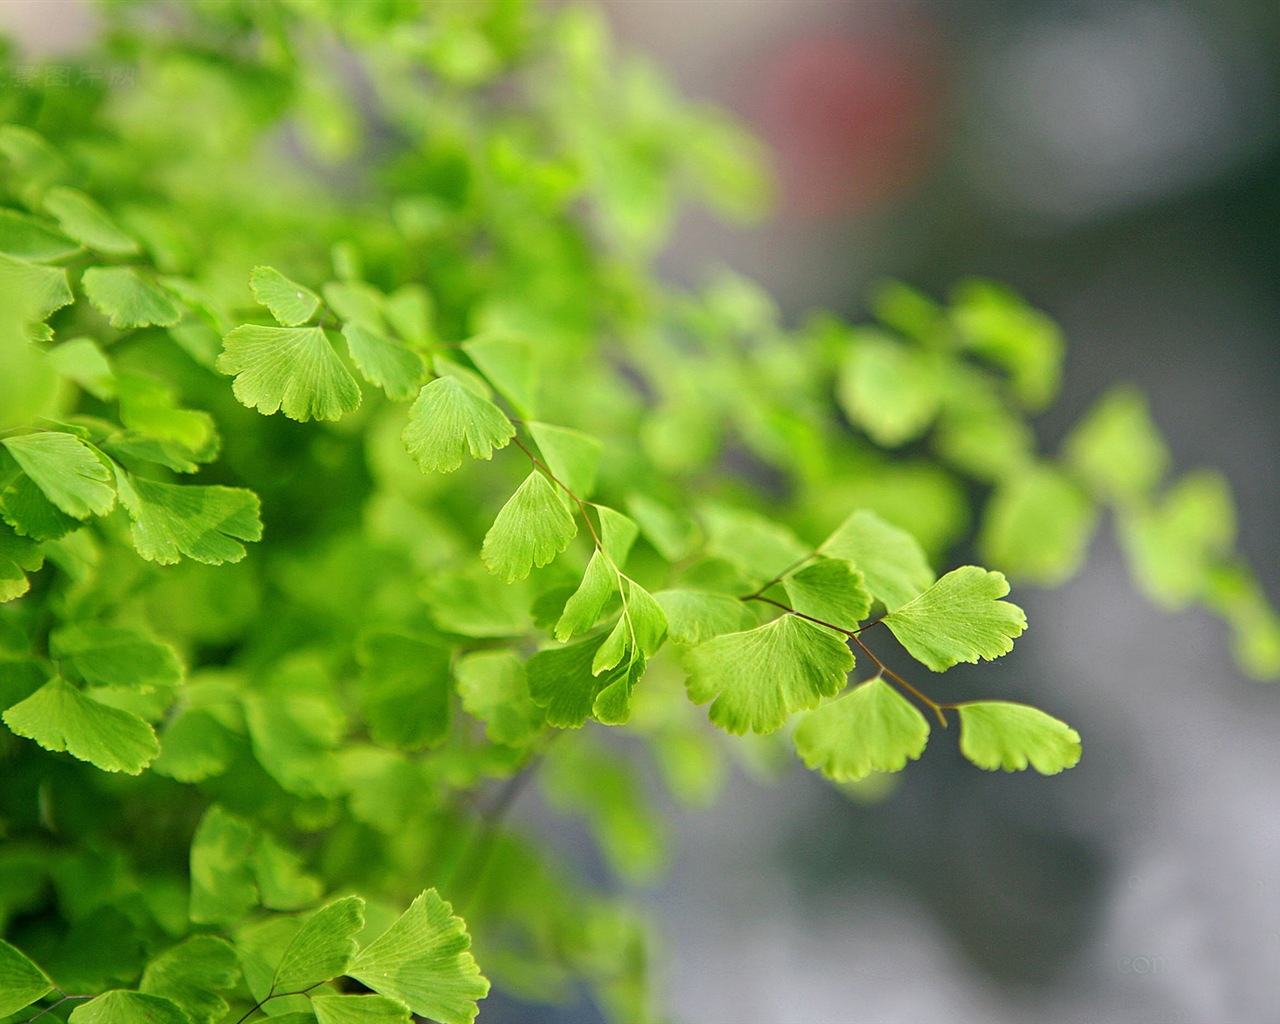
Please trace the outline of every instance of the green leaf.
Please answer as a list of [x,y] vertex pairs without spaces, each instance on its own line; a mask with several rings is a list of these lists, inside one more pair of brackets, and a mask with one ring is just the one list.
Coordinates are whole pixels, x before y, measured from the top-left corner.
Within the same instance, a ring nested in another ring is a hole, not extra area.
[[117,256],[131,255],[139,251],[138,243],[121,229],[95,201],[79,190],[63,187],[54,187],[45,194],[44,209],[56,218],[63,233],[90,249],[106,255]]
[[485,723],[486,733],[491,742],[514,745],[526,743],[541,731],[544,715],[531,696],[524,663],[512,653],[505,651],[485,651],[466,655],[458,661],[456,668],[457,688],[465,711]]
[[1072,431],[1063,444],[1064,458],[1095,496],[1108,502],[1124,504],[1149,495],[1162,480],[1168,468],[1170,456],[1163,439],[1150,416],[1145,397],[1131,387],[1117,387],[1106,393]]
[[673,589],[656,592],[653,596],[665,613],[670,639],[675,643],[687,646],[699,644],[717,635],[742,631],[750,625],[751,617],[742,601],[729,595],[693,589]]
[[1083,561],[1097,521],[1095,506],[1078,487],[1053,467],[1037,466],[1006,479],[998,486],[987,506],[979,539],[979,549],[984,560],[999,565],[1011,575],[1047,585],[1060,584],[1075,574]]
[[159,753],[159,745],[152,727],[136,715],[101,703],[75,689],[60,678],[54,678],[31,696],[4,712],[3,720],[15,734],[31,739],[47,750],[64,751],[105,771],[138,775]]
[[796,751],[807,766],[838,782],[856,781],[876,772],[896,772],[904,768],[908,760],[917,759],[925,748],[930,730],[928,722],[919,710],[879,676],[855,687],[836,700],[805,713],[793,736]]
[[998,599],[1010,592],[1004,575],[974,566],[963,566],[947,574],[923,594],[889,614],[883,620],[909,653],[932,670],[940,672],[960,662],[976,663],[980,658],[990,660],[1009,652],[1016,637],[1026,629],[1026,615],[1020,607]]
[[527,343],[516,338],[500,336],[487,336],[473,339],[462,346],[463,350],[484,375],[521,416],[530,417],[534,415],[537,381],[532,349]]
[[990,281],[972,280],[961,283],[953,292],[951,317],[964,346],[1007,371],[1014,391],[1025,407],[1037,412],[1047,406],[1057,393],[1060,381],[1064,344],[1060,329],[1046,316],[1033,308],[1007,287]]
[[688,557],[695,550],[697,541],[697,526],[692,520],[668,508],[649,496],[641,494],[632,494],[627,501],[628,509],[639,524],[646,538],[663,558],[671,562],[678,562]]
[[334,703],[318,695],[250,693],[241,698],[256,760],[284,790],[302,796],[334,796],[340,788],[337,767],[332,752],[337,745],[346,720]]
[[555,477],[579,498],[587,499],[593,491],[603,446],[599,440],[577,430],[545,423],[527,421],[526,425],[533,437],[545,462]]
[[473,391],[454,377],[440,377],[423,386],[409,413],[409,420],[402,436],[404,446],[423,472],[456,470],[461,464],[465,453],[476,459],[491,459],[493,448],[504,448],[515,434],[515,429],[502,411],[484,396]]
[[117,484],[121,502],[133,520],[131,533],[134,546],[143,558],[163,564],[177,563],[181,556],[212,565],[241,561],[246,552],[243,543],[261,539],[260,501],[254,493],[245,489],[216,486],[172,485],[117,473]]
[[420,285],[412,283],[403,285],[384,299],[383,312],[396,333],[404,340],[413,346],[427,346],[432,341],[432,301],[430,293]]
[[805,566],[787,575],[782,581],[793,610],[842,628],[851,629],[869,614],[872,599],[863,585],[863,575],[849,561],[818,555]]
[[618,726],[628,723],[631,713],[631,698],[634,687],[646,670],[646,657],[630,647],[631,655],[626,662],[609,673],[605,680],[606,684],[593,699],[591,711],[593,716],[604,725]]
[[323,893],[319,879],[307,874],[301,857],[264,832],[260,834],[253,855],[253,867],[262,906],[275,910],[299,910],[314,905]]
[[383,995],[319,995],[312,997],[312,1004],[318,1024],[412,1024],[409,1007],[401,1001]]
[[381,333],[385,328],[382,312],[385,298],[379,290],[364,281],[329,282],[323,287],[324,297],[340,321],[357,323],[372,331]]
[[205,708],[195,707],[184,710],[164,727],[160,737],[161,754],[151,767],[157,773],[184,783],[199,782],[223,774],[231,764],[233,756],[233,742],[231,734],[215,713]]
[[173,649],[129,628],[109,626],[97,623],[80,622],[61,626],[50,633],[49,646],[51,656],[73,669],[76,675],[90,685],[141,688],[174,685],[182,679],[182,668]]
[[752,630],[715,637],[689,650],[685,658],[690,698],[700,704],[715,698],[709,712],[712,722],[732,733],[768,733],[782,726],[790,713],[814,707],[824,696],[832,696],[842,688],[855,660],[843,638],[833,631],[788,614]]
[[1207,587],[1211,570],[1229,551],[1236,537],[1234,504],[1229,485],[1218,473],[1200,471],[1187,474],[1155,505],[1130,512],[1119,519],[1120,537],[1135,583],[1154,603],[1171,610],[1180,609],[1203,594]]
[[180,310],[166,294],[141,276],[132,267],[91,267],[84,272],[81,282],[93,307],[110,319],[111,326],[117,329],[152,326],[171,326],[177,323],[181,316]]
[[619,569],[624,568],[639,531],[637,524],[626,516],[607,506],[594,505],[600,524],[600,543],[604,551]]
[[345,325],[343,331],[352,360],[366,380],[383,389],[391,399],[406,400],[414,396],[426,374],[426,367],[421,355],[408,347],[353,321]]
[[48,351],[48,360],[58,373],[98,399],[105,401],[116,395],[116,382],[110,363],[95,341],[82,337],[72,339],[56,346]]
[[478,1012],[477,1001],[488,995],[489,985],[469,952],[470,940],[463,921],[452,914],[452,906],[440,898],[435,888],[424,891],[388,931],[360,952],[348,974],[380,994],[404,1002],[414,1013],[444,1024],[471,1024]]
[[837,384],[837,397],[852,422],[863,428],[876,443],[884,447],[896,447],[921,435],[932,422],[938,411],[941,391],[937,367],[927,352],[910,348],[875,330],[855,331],[854,344],[842,366]]
[[190,920],[199,924],[227,925],[236,923],[260,901],[254,878],[252,856],[256,842],[255,832],[249,824],[215,804],[207,809],[195,831],[190,850]]
[[216,993],[233,988],[240,979],[240,968],[234,947],[224,939],[207,935],[195,935],[170,948],[149,962],[139,984],[140,993],[166,998],[181,1007],[196,1024],[215,1024],[225,1016],[229,1008],[227,1001]]
[[648,591],[632,580],[626,580],[625,587],[624,616],[630,620],[635,644],[646,656],[653,656],[661,646],[667,634],[667,622],[663,608]]
[[738,566],[752,576],[762,581],[774,578],[807,556],[811,551],[788,528],[754,512],[722,506],[711,506],[701,511],[708,538],[707,552]]
[[41,432],[10,437],[0,441],[8,450],[23,471],[55,506],[68,515],[81,519],[108,513],[115,504],[116,492],[111,483],[112,472],[98,452],[90,445],[71,434],[56,432]]
[[362,716],[370,728],[370,734],[377,744],[406,750],[413,750],[438,743],[447,736],[450,723],[450,653],[447,648],[407,635],[386,632],[369,634],[361,638],[356,654],[364,670],[358,688]]
[[295,327],[306,323],[315,313],[320,303],[320,298],[316,293],[286,277],[273,267],[258,266],[253,268],[250,278],[250,287],[257,301],[266,306],[278,323],[286,327]]
[[535,704],[544,710],[547,723],[557,728],[580,728],[591,715],[597,695],[613,681],[614,672],[599,678],[593,670],[593,662],[606,638],[602,633],[565,646],[545,649],[534,654],[525,664],[530,695]]
[[30,584],[26,573],[38,571],[43,565],[43,554],[41,545],[35,541],[17,535],[9,525],[0,522],[0,603],[11,601],[28,592]]
[[177,1005],[168,999],[153,995],[119,990],[112,990],[77,1006],[68,1017],[69,1024],[192,1024],[191,1018]]
[[233,392],[241,403],[268,416],[282,410],[286,417],[300,421],[313,419],[336,420],[360,406],[361,394],[358,385],[337,356],[322,329],[318,327],[275,327],[242,324],[223,338],[224,351],[216,360],[216,368],[224,374],[234,375]]
[[936,579],[920,545],[910,533],[885,521],[869,510],[859,510],[852,513],[820,547],[818,551],[829,556],[850,561],[862,572],[866,590],[891,610],[906,604],[933,584]]
[[55,261],[79,252],[82,247],[50,227],[44,222],[13,210],[0,209],[0,252],[20,259],[41,262]]
[[322,908],[309,918],[286,949],[273,977],[272,990],[276,992],[300,991],[347,973],[359,948],[355,937],[364,927],[364,899],[349,895]]
[[580,585],[566,603],[563,612],[555,626],[555,638],[563,642],[590,629],[594,625],[608,600],[617,589],[617,574],[602,551],[597,550],[592,555]]
[[35,322],[45,321],[54,311],[73,303],[74,296],[68,283],[66,271],[60,268],[41,266],[11,257],[0,253],[0,292],[6,295],[20,295],[23,303],[18,314],[24,322],[28,320]]
[[54,986],[41,970],[20,951],[0,938],[0,1016],[7,1015],[23,1009],[53,990]]
[[482,545],[481,558],[490,572],[509,583],[526,577],[535,566],[540,567],[547,564],[566,548],[577,532],[576,523],[561,499],[554,484],[543,474],[535,468],[499,512]]
[[1081,755],[1081,741],[1078,733],[1063,722],[1033,707],[1011,702],[985,701],[957,705],[961,725],[960,748],[963,755],[978,767],[989,770],[1021,771],[1031,764],[1040,774],[1053,775],[1078,763]]

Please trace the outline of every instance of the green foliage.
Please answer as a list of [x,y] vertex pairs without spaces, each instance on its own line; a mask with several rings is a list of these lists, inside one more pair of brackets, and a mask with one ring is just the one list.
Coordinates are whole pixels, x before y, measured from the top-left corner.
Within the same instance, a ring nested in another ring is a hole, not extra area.
[[[1080,757],[1076,732],[1034,707],[997,701],[938,704],[880,649],[890,634],[929,670],[1005,655],[1027,625],[1006,581],[1059,584],[1079,570],[1099,522],[1113,522],[1136,584],[1162,606],[1207,606],[1230,625],[1239,662],[1261,678],[1280,675],[1280,619],[1234,545],[1232,496],[1220,476],[1195,471],[1167,484],[1170,457],[1140,395],[1117,389],[1070,431],[1060,459],[1039,450],[1029,415],[1047,406],[1059,387],[1063,338],[1049,320],[999,284],[966,281],[943,303],[896,284],[870,298],[878,323],[856,328],[822,315],[790,328],[760,289],[726,272],[695,293],[656,281],[650,263],[685,198],[740,216],[760,206],[766,190],[753,143],[721,115],[682,104],[652,68],[612,52],[600,17],[587,9],[496,0],[455,5],[230,2],[178,5],[152,19],[135,4],[106,6],[110,59],[147,69],[130,85],[92,83],[0,93],[0,555],[0,709],[3,719],[0,1017],[114,1024],[472,1022],[492,984],[531,1002],[570,1000],[583,984],[614,1021],[662,1020],[650,930],[623,893],[583,888],[506,816],[531,775],[554,810],[581,819],[623,884],[647,877],[664,862],[664,816],[640,781],[648,758],[674,799],[705,804],[726,772],[732,734],[789,732],[800,760],[839,784],[906,768],[940,725],[958,720],[960,751],[982,769],[1063,771]],[[347,96],[326,71],[334,53],[369,87]],[[968,541],[994,569],[949,566]],[[605,728],[625,726],[634,743],[604,742]]]

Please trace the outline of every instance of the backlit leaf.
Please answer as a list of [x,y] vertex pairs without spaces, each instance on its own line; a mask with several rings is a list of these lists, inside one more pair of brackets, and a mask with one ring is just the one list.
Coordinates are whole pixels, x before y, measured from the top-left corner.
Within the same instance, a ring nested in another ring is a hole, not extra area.
[[360,388],[337,356],[322,329],[318,327],[275,327],[242,324],[224,337],[223,351],[215,365],[220,372],[234,376],[233,392],[241,403],[267,416],[282,410],[288,418],[300,421],[313,419],[336,420],[357,408],[361,400]]
[[268,308],[278,323],[286,327],[295,327],[306,323],[315,313],[320,303],[320,298],[316,293],[286,277],[274,268],[267,266],[253,267],[250,278],[250,287],[256,299]]
[[170,1000],[158,996],[120,990],[112,990],[77,1006],[68,1017],[69,1024],[192,1024],[191,1018],[176,1004]]
[[54,678],[31,696],[4,712],[3,720],[14,733],[33,740],[47,750],[64,751],[105,771],[138,775],[159,753],[159,745],[152,727],[137,715],[104,704],[77,690],[60,678]]
[[870,612],[871,598],[864,586],[862,573],[846,560],[819,555],[802,567],[784,577],[783,584],[793,610],[845,629],[853,629]]
[[796,750],[806,765],[839,782],[856,781],[876,772],[897,772],[923,752],[929,735],[929,724],[921,712],[882,678],[877,677],[855,687],[849,693],[804,714],[793,738]]
[[408,400],[418,391],[427,368],[420,354],[405,345],[355,322],[344,325],[343,332],[352,360],[366,380],[383,389],[390,398],[397,400]]
[[515,429],[499,408],[481,394],[476,393],[452,376],[437,378],[423,387],[409,412],[409,421],[401,436],[406,449],[423,472],[439,471],[448,472],[459,468],[465,453],[476,459],[490,459],[494,448],[503,448],[515,434]]
[[318,983],[346,974],[358,949],[355,937],[364,927],[364,900],[353,895],[331,903],[310,916],[287,948],[276,970],[272,988],[279,992],[302,991]]
[[862,573],[866,589],[890,610],[905,604],[926,590],[936,579],[919,544],[911,534],[887,522],[869,510],[858,510],[851,514],[820,547],[819,551],[831,557],[849,560]]
[[120,228],[110,216],[95,201],[79,190],[65,187],[54,187],[45,194],[44,209],[58,220],[60,228],[65,235],[100,253],[115,256],[129,255],[140,251],[137,242]]
[[980,658],[990,660],[1010,652],[1014,639],[1026,629],[1026,615],[1018,606],[1000,599],[1010,591],[1004,575],[974,566],[963,566],[947,574],[923,594],[887,615],[883,620],[909,653],[934,671],[940,672],[960,662],[976,663]]
[[586,499],[594,489],[597,470],[603,448],[601,441],[580,431],[545,423],[527,422],[526,425],[533,437],[545,462],[554,476],[579,498]]
[[7,1015],[23,1009],[53,990],[53,984],[37,966],[20,951],[5,941],[0,940],[0,1015]]
[[1074,766],[1081,756],[1081,742],[1077,732],[1064,723],[1033,707],[1021,704],[997,701],[963,703],[957,707],[961,726],[960,746],[962,754],[978,767],[988,770],[1020,771],[1030,765],[1043,775],[1051,775]]
[[224,939],[207,935],[198,935],[189,938],[153,958],[146,967],[139,985],[139,992],[166,998],[181,1007],[196,1024],[216,1024],[228,1011],[228,1002],[218,993],[232,988],[240,978],[240,968],[234,947]]
[[402,1001],[381,995],[322,995],[313,996],[311,1002],[318,1024],[411,1024],[409,1007]]
[[1130,387],[1117,387],[1106,393],[1076,426],[1063,444],[1064,457],[1090,490],[1100,499],[1115,503],[1127,503],[1151,493],[1163,478],[1168,468],[1170,456],[1164,441],[1151,419],[1146,400],[1140,393]]
[[360,952],[348,974],[380,994],[404,1002],[413,1012],[444,1024],[471,1024],[478,1012],[477,1001],[487,996],[490,987],[469,951],[470,939],[463,921],[452,914],[452,908],[433,888],[421,893],[390,929]]
[[1096,509],[1080,488],[1054,468],[1042,465],[1009,477],[998,486],[987,507],[979,540],[979,549],[984,560],[999,566],[1013,576],[1049,585],[1061,583],[1075,574],[1083,561],[1097,521]]
[[180,681],[182,670],[173,649],[131,628],[110,626],[98,623],[81,622],[62,625],[50,634],[50,654],[75,672],[78,677],[91,685],[142,688],[172,685]]
[[104,315],[109,317],[111,325],[118,329],[152,326],[173,326],[181,317],[181,310],[164,292],[142,277],[132,267],[91,267],[85,271],[81,280],[91,304]]
[[690,698],[699,704],[714,699],[710,709],[711,721],[732,733],[768,733],[780,727],[793,712],[814,707],[825,696],[831,696],[842,688],[855,659],[840,634],[792,615],[784,615],[767,624],[748,631],[717,636],[689,650],[685,658]]
[[209,565],[240,561],[245,555],[244,543],[261,539],[260,500],[249,490],[217,486],[173,485],[117,473],[117,485],[122,503],[133,521],[131,534],[135,548],[143,558],[163,564],[174,564],[183,556]]
[[92,446],[71,434],[47,431],[10,437],[1,441],[24,472],[54,505],[65,513],[78,519],[85,519],[92,515],[105,515],[114,506],[116,494],[110,468]]
[[508,583],[528,576],[533,567],[546,565],[565,549],[577,531],[575,521],[561,500],[554,484],[541,472],[534,469],[499,512],[482,545],[481,556],[488,570]]

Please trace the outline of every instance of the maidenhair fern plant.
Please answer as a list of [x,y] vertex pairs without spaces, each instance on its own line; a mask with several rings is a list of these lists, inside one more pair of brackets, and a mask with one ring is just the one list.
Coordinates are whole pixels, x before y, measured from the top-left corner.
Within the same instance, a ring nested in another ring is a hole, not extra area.
[[[590,890],[506,817],[530,781],[554,807],[584,817],[623,883],[659,866],[664,822],[646,800],[638,762],[653,763],[676,800],[707,802],[743,733],[764,734],[837,783],[904,769],[931,741],[954,742],[978,768],[1060,773],[1080,758],[1080,736],[1013,685],[1005,700],[938,702],[929,674],[1006,654],[1027,625],[1005,578],[1059,584],[1078,569],[1101,513],[1110,513],[1138,586],[1169,608],[1205,603],[1232,625],[1241,664],[1260,676],[1280,670],[1280,628],[1258,585],[1233,554],[1231,495],[1213,472],[1168,479],[1168,454],[1137,393],[1106,394],[1055,455],[1039,450],[1028,419],[1055,397],[1062,352],[1057,328],[998,284],[966,282],[943,305],[901,285],[874,297],[875,326],[853,327],[824,316],[787,328],[758,288],[727,274],[696,295],[664,287],[649,269],[678,202],[691,195],[736,216],[760,207],[765,190],[749,140],[717,113],[682,104],[646,64],[617,59],[592,11],[513,2],[190,2],[110,4],[101,43],[56,74],[6,75],[0,106],[0,751],[0,1019],[88,1024],[379,1024],[472,1021],[492,983],[527,1001],[568,999],[584,981],[607,1014],[629,1024],[664,1015],[647,975],[648,928],[622,897]],[[989,568],[951,564],[950,550],[971,535]]]

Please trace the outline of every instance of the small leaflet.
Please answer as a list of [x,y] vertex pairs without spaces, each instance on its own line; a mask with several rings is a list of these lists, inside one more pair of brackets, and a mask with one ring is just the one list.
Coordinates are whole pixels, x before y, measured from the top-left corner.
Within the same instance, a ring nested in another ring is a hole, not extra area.
[[216,367],[222,373],[234,376],[233,393],[242,404],[265,415],[283,411],[286,417],[296,420],[336,420],[360,406],[360,389],[331,346],[323,329],[316,327],[272,327],[247,324],[235,328],[223,338],[223,353],[217,358]]
[[427,372],[422,356],[411,348],[357,322],[345,324],[342,331],[353,361],[366,380],[380,388],[393,400],[407,400],[417,393]]
[[499,512],[482,545],[481,558],[490,572],[509,583],[527,577],[533,568],[546,565],[565,549],[577,532],[575,521],[561,500],[554,484],[543,474],[535,468]]
[[1087,495],[1067,477],[1051,466],[1043,465],[1011,475],[999,484],[986,508],[978,543],[983,560],[1000,566],[1012,576],[1046,585],[1060,584],[1077,572],[1084,559],[1097,522],[1097,511]]
[[303,991],[317,984],[346,974],[358,949],[355,937],[364,927],[364,899],[349,895],[322,908],[310,916],[286,949],[276,969],[271,990],[278,992]]
[[887,522],[869,510],[856,510],[819,547],[820,552],[829,556],[851,561],[863,575],[864,585],[871,595],[891,610],[909,602],[933,584],[936,578],[918,541],[908,532]]
[[485,396],[474,391],[454,376],[442,376],[423,386],[410,410],[408,423],[402,434],[403,445],[423,472],[450,472],[461,466],[464,455],[469,454],[472,458],[489,460],[494,449],[505,447],[515,435],[515,429],[504,413]]
[[933,421],[939,409],[941,389],[936,365],[927,351],[908,347],[874,328],[854,332],[853,344],[841,369],[837,386],[837,397],[852,422],[863,428],[876,443],[884,447],[893,448],[919,437]]
[[112,990],[77,1006],[68,1017],[69,1024],[191,1024],[191,1019],[178,1005],[166,998],[129,991]]
[[260,501],[254,493],[245,489],[216,486],[175,485],[151,481],[117,470],[116,477],[121,502],[133,520],[131,535],[135,548],[143,558],[163,564],[174,564],[183,556],[209,565],[240,561],[246,554],[244,543],[261,539]]
[[104,209],[82,191],[61,186],[52,188],[45,194],[44,209],[56,218],[63,233],[92,250],[106,255],[117,256],[131,255],[139,251],[138,243],[121,229]]
[[312,997],[311,1004],[318,1024],[412,1024],[409,1007],[402,1001],[381,995],[336,995],[320,994]]
[[782,581],[793,610],[845,629],[853,629],[870,611],[871,597],[863,585],[863,575],[850,561],[817,555],[805,566],[787,575]]
[[960,746],[962,754],[978,767],[988,770],[1021,771],[1030,765],[1043,775],[1054,775],[1078,763],[1082,748],[1079,734],[1065,723],[1036,708],[1022,704],[998,701],[982,701],[958,705],[961,731]]
[[1020,607],[1000,599],[1009,592],[1009,586],[1003,574],[974,566],[963,566],[947,574],[921,595],[885,617],[884,622],[912,656],[934,671],[941,672],[960,662],[975,663],[980,659],[992,660],[1012,650],[1013,642],[1026,628],[1026,615]]
[[560,426],[536,422],[526,422],[527,426],[544,460],[554,476],[579,498],[586,499],[594,489],[603,446],[599,440],[583,432]]
[[69,433],[46,431],[9,437],[0,442],[9,452],[22,470],[51,502],[64,513],[78,519],[107,514],[115,504],[116,494],[109,465],[93,446]]
[[104,315],[109,317],[112,328],[122,329],[152,326],[171,326],[178,323],[182,312],[165,293],[139,275],[136,269],[129,267],[92,267],[83,272],[82,283],[91,304]]
[[856,781],[876,772],[896,772],[904,768],[908,760],[917,759],[926,746],[930,730],[929,723],[918,709],[879,676],[853,688],[850,692],[805,714],[793,737],[795,748],[805,765],[838,782]]
[[105,771],[138,775],[159,753],[159,745],[151,725],[136,715],[104,704],[79,691],[60,678],[54,678],[29,697],[4,712],[3,720],[15,734],[31,739],[47,750],[64,751]]
[[15,947],[0,938],[0,1017],[23,1009],[53,990],[53,985],[40,968]]
[[173,649],[133,629],[88,622],[64,624],[51,632],[49,642],[50,654],[65,667],[70,667],[77,677],[94,686],[149,688],[174,685],[182,679],[182,668]]
[[1117,504],[1127,504],[1150,494],[1165,476],[1170,460],[1166,444],[1151,418],[1145,397],[1132,387],[1117,387],[1103,395],[1071,432],[1063,444],[1064,459],[1096,497]]
[[854,667],[854,657],[842,637],[831,630],[788,614],[749,631],[717,636],[691,649],[685,657],[690,699],[699,704],[712,700],[710,719],[730,733],[769,733],[782,726],[790,713],[815,707],[823,697],[835,695],[845,684],[848,672]]
[[490,987],[469,951],[470,941],[464,922],[453,914],[451,904],[441,899],[434,888],[420,894],[401,917],[384,934],[362,950],[347,973],[379,994],[404,1002],[412,1012],[443,1024],[472,1024],[478,1012],[477,1001],[486,997]]
[[226,940],[210,935],[197,935],[188,938],[155,957],[148,963],[138,987],[141,993],[166,998],[181,1007],[195,1024],[218,1024],[229,1010],[228,1002],[218,993],[233,988],[240,978],[240,968],[235,948]]
[[266,306],[280,325],[287,327],[295,327],[303,324],[312,318],[319,306],[320,298],[316,293],[286,277],[274,268],[267,266],[257,266],[251,271],[250,286],[257,301]]

